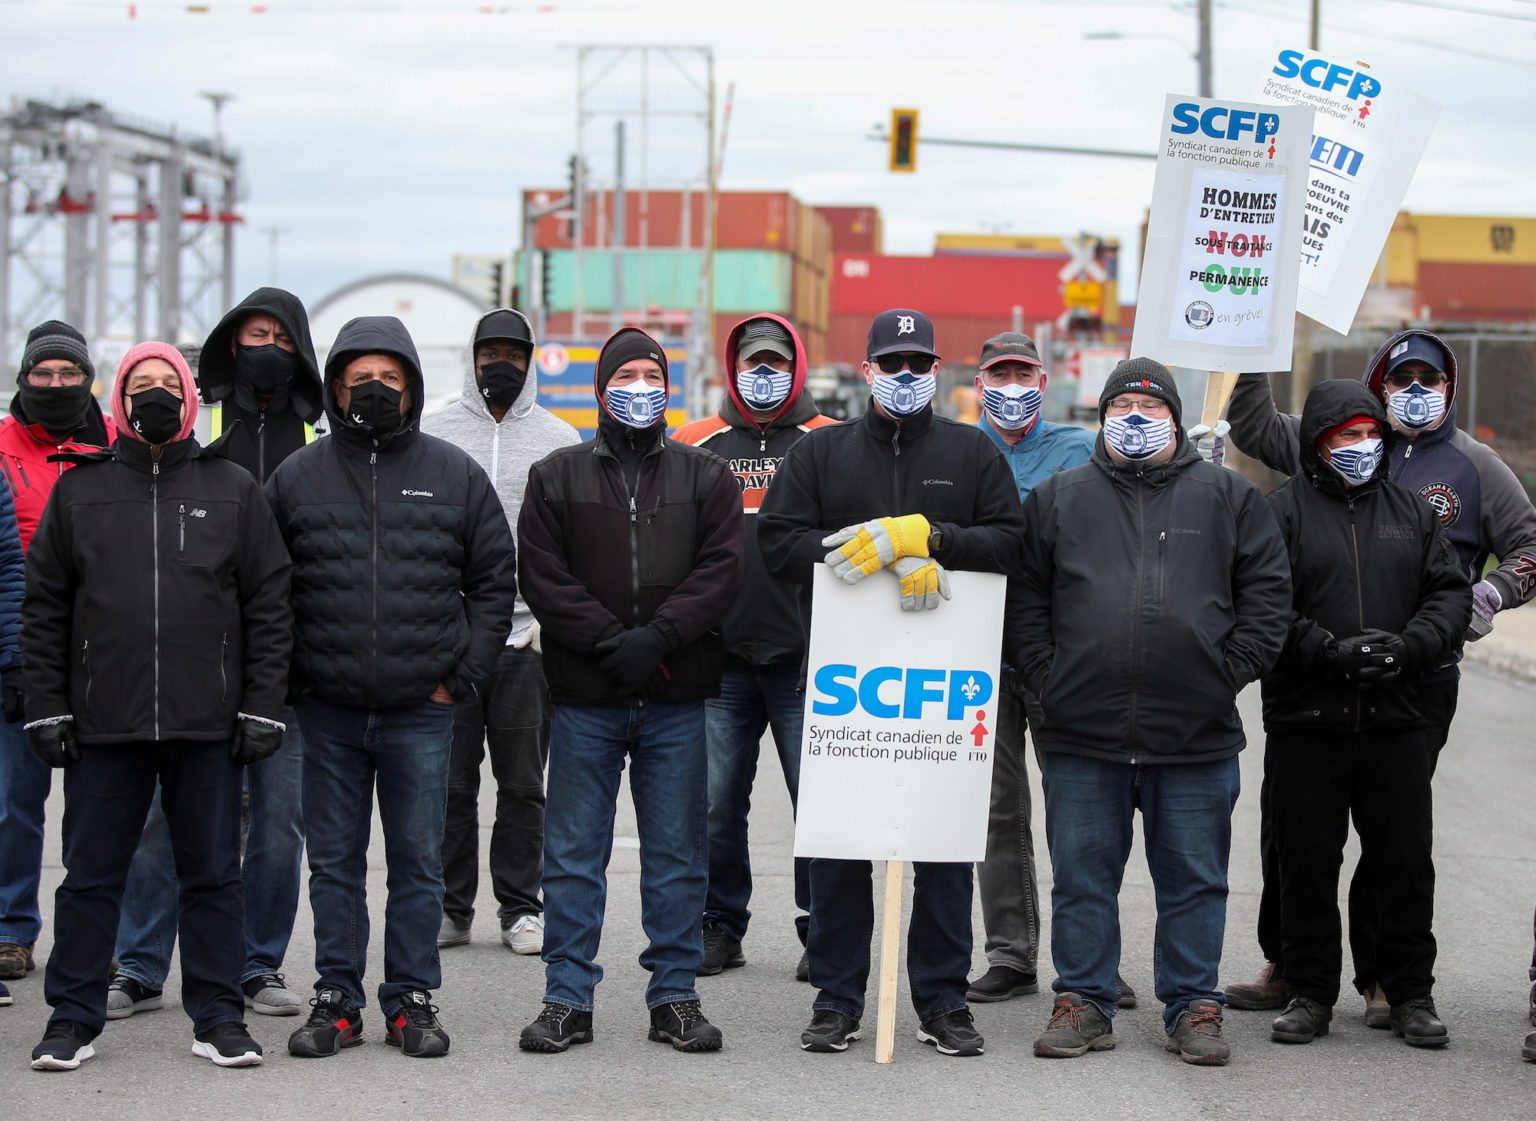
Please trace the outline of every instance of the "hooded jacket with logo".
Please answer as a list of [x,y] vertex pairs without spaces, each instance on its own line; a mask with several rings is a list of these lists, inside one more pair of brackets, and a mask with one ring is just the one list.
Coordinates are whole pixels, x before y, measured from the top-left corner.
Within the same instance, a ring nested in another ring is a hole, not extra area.
[[[736,595],[741,573],[743,523],[740,492],[725,462],[711,452],[669,439],[661,425],[641,430],[627,428],[602,409],[596,438],[552,452],[532,468],[518,524],[524,594],[540,624],[544,672],[554,702],[577,705],[631,705],[636,697],[619,693],[594,650],[598,643],[633,627],[651,626],[666,640],[666,687],[654,700],[665,702],[699,701],[719,693],[722,648],[720,627]],[[626,333],[638,328],[623,328],[605,343],[605,350]]]
[[1247,743],[1234,700],[1239,690],[1271,669],[1284,644],[1291,603],[1290,570],[1277,523],[1252,482],[1203,461],[1181,433],[1172,461],[1156,465],[1118,464],[1109,457],[1101,434],[1089,464],[1051,476],[1033,490],[1024,504],[1023,575],[1010,583],[1004,644],[1028,689],[1040,698],[1045,719],[1032,731],[1042,749],[1125,763],[1163,764],[1217,761],[1238,753]]
[[[344,324],[327,358],[326,409],[333,433],[289,455],[267,481],[266,491],[293,559],[293,599],[296,621],[292,688],[338,704],[385,708],[425,702],[441,682],[457,700],[473,696],[492,669],[508,634],[517,592],[514,546],[506,515],[484,470],[465,451],[419,430],[424,383],[415,347],[403,324],[393,317],[363,317]],[[378,440],[339,411],[334,388],[348,359],[368,353],[390,354],[404,363],[410,397],[408,413],[394,432]]]
[[[281,462],[314,439],[314,424],[325,409],[314,343],[310,340],[308,315],[298,297],[280,288],[259,288],[230,309],[208,337],[197,362],[197,379],[205,401],[213,407],[213,437],[229,432],[229,458],[265,483]],[[295,371],[292,384],[274,393],[264,408],[248,385],[236,380],[234,344],[242,321],[257,313],[268,315],[282,324],[294,346]]]
[[[537,404],[537,364],[530,358],[527,380],[500,423],[492,416],[480,391],[476,375],[475,342],[482,322],[496,311],[481,316],[470,336],[463,391],[459,400],[422,418],[421,431],[444,439],[470,454],[490,476],[511,528],[516,526],[532,465],[556,449],[581,442],[577,430]],[[533,621],[533,614],[519,593],[512,621],[511,640],[523,634]],[[521,312],[509,308],[499,310],[529,321]],[[529,323],[528,338],[535,338]]]
[[[788,321],[773,314],[750,316],[733,326],[725,347],[725,382],[727,393],[718,416],[693,422],[674,432],[674,440],[708,449],[726,460],[740,487],[745,526],[743,579],[722,630],[726,653],[754,667],[788,662],[798,664],[803,655],[804,635],[793,588],[769,576],[757,539],[756,518],[764,498],[787,452],[810,430],[838,423],[820,413],[812,397],[804,391],[808,361],[800,336]],[[771,417],[760,423],[752,417],[736,385],[735,357],[742,332],[749,323],[768,319],[788,331],[796,350],[790,395]]]
[[21,394],[17,393],[10,401],[10,415],[0,422],[0,467],[10,484],[15,506],[17,528],[23,549],[28,549],[53,488],[72,463],[52,458],[68,452],[89,452],[110,446],[118,435],[114,421],[105,415],[94,399],[88,404],[85,426],[58,442],[39,424],[30,420]]
[[[1293,594],[1289,635],[1279,663],[1263,680],[1265,730],[1293,733],[1305,729],[1336,731],[1409,730],[1426,725],[1414,701],[1419,673],[1441,663],[1460,642],[1472,614],[1471,586],[1431,507],[1390,480],[1387,457],[1369,482],[1352,488],[1321,458],[1316,446],[1323,434],[1355,417],[1368,416],[1381,425],[1389,448],[1397,441],[1379,399],[1357,382],[1328,380],[1312,390],[1299,423],[1301,470],[1266,499],[1278,519],[1290,559]],[[1403,677],[1369,689],[1327,675],[1323,671],[1327,639],[1346,639],[1371,628],[1402,635],[1407,648]]]
[[[108,450],[64,453],[75,467],[60,478],[31,546],[22,627],[27,719],[34,722],[71,717],[80,743],[227,741],[240,714],[282,722],[293,628],[289,591],[290,563],[275,521],[252,474],[223,458],[224,444],[201,447],[190,435],[190,414],[179,433],[153,457],[151,446],[127,434]],[[186,409],[195,411],[196,387],[183,363],[179,370]],[[114,391],[119,416],[127,371],[139,361],[129,352]]]
[[[1501,561],[1486,577],[1499,591],[1504,609],[1513,608],[1536,597],[1536,510],[1518,479],[1493,449],[1456,427],[1457,362],[1453,350],[1429,330],[1411,329],[1389,337],[1371,358],[1360,381],[1379,399],[1388,354],[1396,345],[1414,335],[1431,339],[1446,353],[1449,379],[1447,411],[1439,425],[1410,439],[1399,438],[1388,462],[1392,481],[1429,502],[1470,580],[1478,580],[1490,554]],[[1302,469],[1298,417],[1277,412],[1265,373],[1239,376],[1228,411],[1232,441],[1241,450],[1277,471],[1293,477]],[[1460,657],[1459,642],[1447,656],[1447,662]]]

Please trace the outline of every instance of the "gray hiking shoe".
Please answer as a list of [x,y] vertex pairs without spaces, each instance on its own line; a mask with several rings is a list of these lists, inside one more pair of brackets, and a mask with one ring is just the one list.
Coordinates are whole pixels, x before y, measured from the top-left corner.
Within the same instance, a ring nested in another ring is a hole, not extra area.
[[1177,1053],[1182,1061],[1195,1065],[1224,1066],[1230,1060],[1230,1047],[1222,1037],[1222,1006],[1216,1000],[1198,999],[1190,1002],[1186,1010],[1178,1017],[1165,1045],[1168,1051]]
[[1086,1001],[1076,993],[1061,993],[1056,996],[1052,1014],[1044,1032],[1035,1040],[1034,1051],[1037,1056],[1055,1058],[1079,1056],[1091,1050],[1098,1051],[1113,1049],[1115,1045],[1111,1021],[1092,1003]]

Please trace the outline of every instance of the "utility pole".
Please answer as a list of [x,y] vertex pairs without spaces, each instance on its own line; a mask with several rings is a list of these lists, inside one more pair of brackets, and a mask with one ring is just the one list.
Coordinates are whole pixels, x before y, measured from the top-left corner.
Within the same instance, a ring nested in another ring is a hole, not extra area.
[[613,193],[612,258],[612,288],[610,321],[611,329],[616,332],[624,325],[625,313],[624,268],[624,253],[626,236],[625,151],[625,121],[621,118],[615,122],[615,175]]
[[259,232],[266,236],[269,242],[269,286],[276,287],[278,282],[278,248],[280,238],[291,232],[289,227],[273,227],[269,226],[261,228]]
[[1309,48],[1314,51],[1320,51],[1320,24],[1321,20],[1320,9],[1321,0],[1311,0],[1310,13]]
[[1212,0],[1198,0],[1199,31],[1197,55],[1199,71],[1199,96],[1203,98],[1213,97],[1212,77]]

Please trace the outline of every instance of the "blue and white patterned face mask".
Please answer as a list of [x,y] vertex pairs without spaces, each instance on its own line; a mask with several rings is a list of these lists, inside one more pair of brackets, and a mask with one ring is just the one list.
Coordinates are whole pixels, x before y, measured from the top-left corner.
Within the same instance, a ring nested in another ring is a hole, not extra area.
[[1123,457],[1132,460],[1140,460],[1154,455],[1166,448],[1173,439],[1173,422],[1171,417],[1152,420],[1138,413],[1131,413],[1125,416],[1105,418],[1103,429],[1106,443]]
[[999,428],[1010,431],[1026,428],[1036,416],[1043,400],[1043,395],[1039,387],[1026,387],[1015,384],[1009,384],[998,387],[984,386],[982,392],[982,404],[992,422]]
[[761,364],[751,369],[738,372],[736,376],[737,388],[742,398],[751,410],[766,411],[776,409],[788,398],[793,384],[793,376],[791,372],[777,370],[766,364]]
[[1332,449],[1328,461],[1349,486],[1358,486],[1370,481],[1382,460],[1383,440],[1374,438],[1362,440],[1355,444]]
[[1389,394],[1389,408],[1396,419],[1406,428],[1423,429],[1435,424],[1446,411],[1446,399],[1444,393],[1429,389],[1415,382],[1407,389]]
[[608,409],[619,421],[633,428],[642,429],[651,427],[665,412],[668,394],[666,389],[638,381],[626,386],[610,386],[605,393],[605,404]]
[[931,402],[937,391],[937,377],[932,373],[920,375],[906,371],[896,375],[878,374],[872,378],[872,393],[878,403],[892,416],[907,417],[918,413]]

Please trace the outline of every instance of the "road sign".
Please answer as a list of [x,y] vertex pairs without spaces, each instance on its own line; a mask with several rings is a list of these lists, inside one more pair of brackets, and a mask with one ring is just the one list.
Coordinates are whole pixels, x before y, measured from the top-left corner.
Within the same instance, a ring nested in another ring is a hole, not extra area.
[[537,359],[540,372],[550,376],[561,376],[569,366],[570,360],[568,352],[563,345],[556,343],[549,343],[539,348]]
[[1102,305],[1103,288],[1099,282],[1090,280],[1073,280],[1065,283],[1063,290],[1063,305],[1068,308],[1097,309]]

